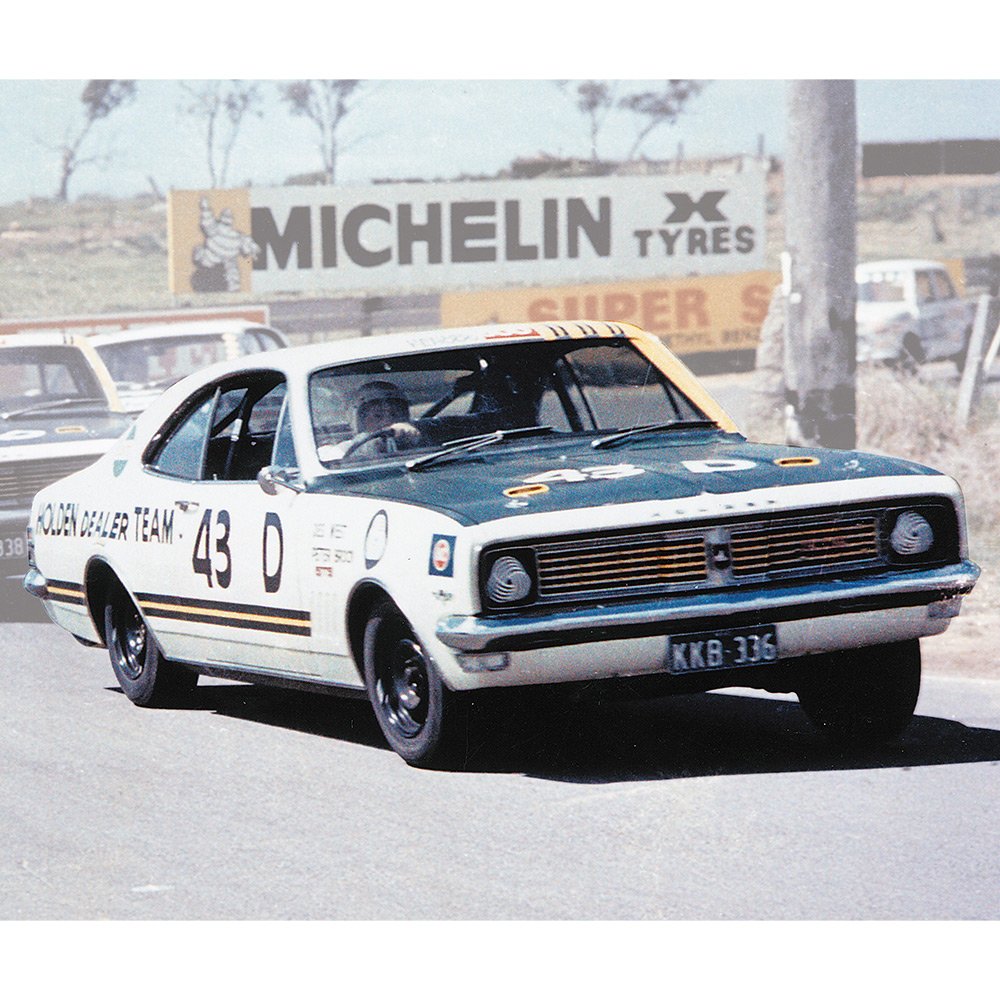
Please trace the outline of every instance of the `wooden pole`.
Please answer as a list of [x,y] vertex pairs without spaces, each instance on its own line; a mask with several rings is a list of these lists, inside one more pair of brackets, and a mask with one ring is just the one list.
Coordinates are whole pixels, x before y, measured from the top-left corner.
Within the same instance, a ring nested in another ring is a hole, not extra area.
[[972,413],[978,401],[988,369],[992,363],[993,345],[987,346],[987,339],[992,331],[996,330],[995,341],[1000,334],[998,323],[998,300],[984,293],[978,299],[975,317],[960,381],[956,415],[956,427],[963,431],[968,425]]
[[790,263],[787,285],[787,319],[784,362],[786,391],[786,439],[792,444],[850,449],[856,446],[856,343],[855,310],[857,134],[854,81],[790,81],[788,88],[788,141],[785,162],[785,210],[786,246]]

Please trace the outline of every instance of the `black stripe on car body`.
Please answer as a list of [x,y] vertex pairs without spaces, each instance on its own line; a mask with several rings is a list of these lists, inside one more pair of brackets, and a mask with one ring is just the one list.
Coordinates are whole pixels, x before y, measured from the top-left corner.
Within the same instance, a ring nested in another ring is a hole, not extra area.
[[185,620],[207,624],[215,624],[227,627],[305,636],[311,636],[311,614],[306,611],[241,604],[160,594],[140,593],[136,598],[144,614],[149,617],[176,620]]

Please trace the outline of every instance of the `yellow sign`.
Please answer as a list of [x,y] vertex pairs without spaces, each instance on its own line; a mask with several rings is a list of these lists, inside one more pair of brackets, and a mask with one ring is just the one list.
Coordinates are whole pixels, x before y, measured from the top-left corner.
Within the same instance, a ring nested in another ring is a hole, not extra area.
[[171,191],[168,202],[168,262],[171,292],[178,294],[197,292],[250,292],[253,260],[261,251],[251,236],[251,210],[249,190],[245,189],[198,191]]
[[525,288],[441,295],[442,324],[448,328],[511,322],[552,322],[587,319],[631,323],[656,335],[676,354],[754,349],[775,287],[781,282],[779,273],[758,270],[749,273],[596,285],[571,285],[548,288]]

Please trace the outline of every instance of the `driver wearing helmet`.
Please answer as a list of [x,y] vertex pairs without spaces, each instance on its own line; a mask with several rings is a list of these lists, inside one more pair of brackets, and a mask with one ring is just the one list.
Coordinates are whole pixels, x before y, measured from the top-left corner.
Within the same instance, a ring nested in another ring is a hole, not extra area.
[[351,396],[353,437],[327,450],[329,454],[323,456],[325,460],[343,458],[348,456],[369,457],[390,454],[417,446],[421,437],[420,431],[411,423],[409,401],[393,382],[378,380],[365,383]]

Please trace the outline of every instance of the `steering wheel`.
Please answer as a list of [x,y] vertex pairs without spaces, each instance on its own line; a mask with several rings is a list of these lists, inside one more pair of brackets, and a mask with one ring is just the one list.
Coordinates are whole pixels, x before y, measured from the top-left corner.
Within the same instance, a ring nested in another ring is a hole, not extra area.
[[391,427],[384,427],[376,430],[363,433],[353,440],[341,456],[341,460],[347,458],[359,449],[373,440],[380,439],[386,440],[394,437],[394,433]]

